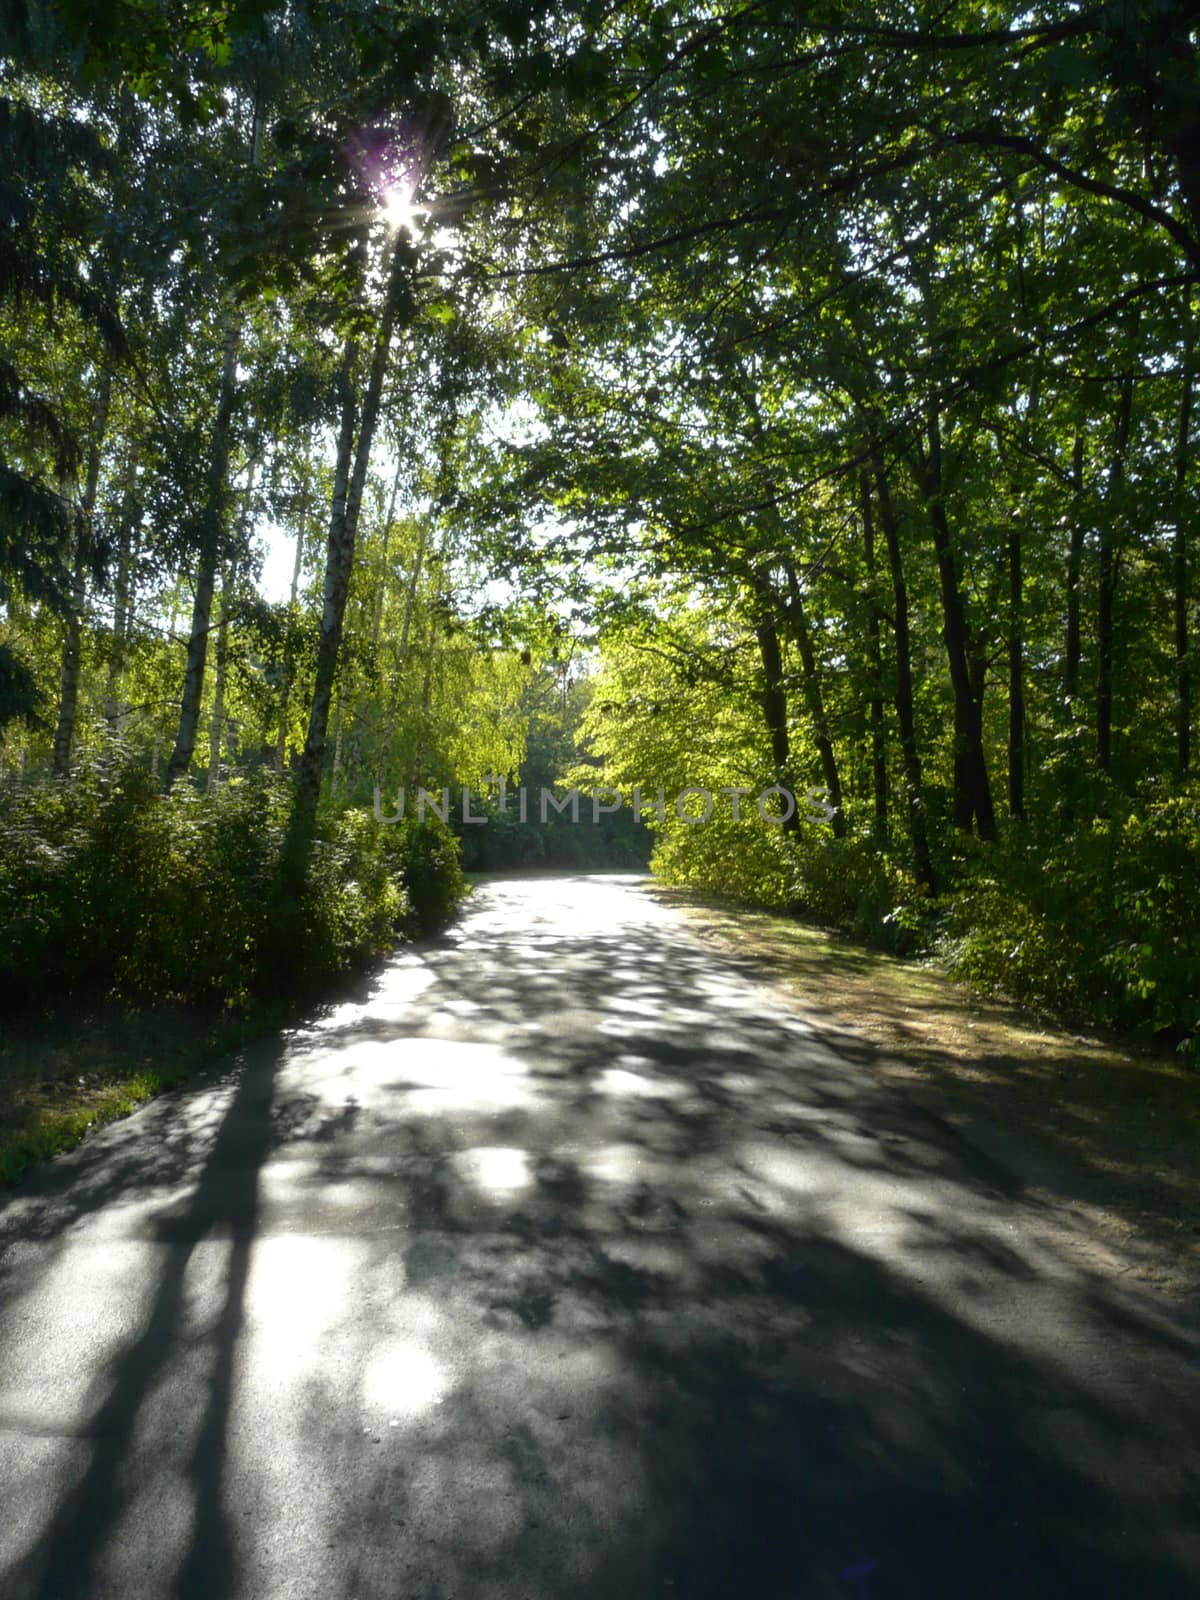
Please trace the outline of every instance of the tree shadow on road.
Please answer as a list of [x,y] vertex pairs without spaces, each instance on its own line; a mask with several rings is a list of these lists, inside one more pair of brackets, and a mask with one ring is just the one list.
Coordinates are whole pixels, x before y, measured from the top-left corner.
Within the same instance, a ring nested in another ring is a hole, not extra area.
[[[450,937],[400,956],[370,988],[252,1060],[230,1079],[189,1184],[145,1213],[159,1271],[142,1322],[116,1351],[83,1441],[81,1461],[11,1590],[18,1600],[74,1600],[85,1595],[259,1597],[288,1593],[473,1600],[746,1595],[769,1599],[1192,1595],[1198,1576],[1196,1338],[1163,1306],[1083,1265],[1048,1206],[1025,1195],[1003,1168],[908,1103],[747,982],[740,965],[699,947],[665,914],[623,920],[618,900],[580,894],[577,925],[499,885]],[[177,1486],[154,1549],[155,1474]],[[40,1214],[43,1246],[57,1238],[50,1211]],[[138,1575],[122,1592],[113,1571]]]
[[[80,1478],[58,1504],[42,1538],[15,1582],[16,1590],[58,1600],[83,1600],[105,1591],[101,1560],[139,1492],[140,1440],[149,1412],[160,1435],[151,1445],[151,1455],[167,1451],[171,1438],[193,1437],[182,1472],[189,1488],[190,1535],[172,1592],[182,1600],[236,1592],[234,1557],[224,1497],[226,1442],[247,1276],[258,1224],[258,1176],[269,1151],[289,1135],[273,1115],[273,1081],[281,1047],[277,1041],[242,1054],[213,1135],[195,1172],[195,1148],[180,1140],[168,1151],[124,1145],[107,1180],[87,1189],[89,1212],[129,1189],[139,1197],[184,1188],[181,1197],[153,1212],[148,1227],[159,1268],[143,1326],[121,1351],[102,1380],[106,1393],[87,1425],[88,1455]],[[203,1322],[197,1327],[190,1277],[201,1245],[216,1242],[224,1256],[204,1298]]]

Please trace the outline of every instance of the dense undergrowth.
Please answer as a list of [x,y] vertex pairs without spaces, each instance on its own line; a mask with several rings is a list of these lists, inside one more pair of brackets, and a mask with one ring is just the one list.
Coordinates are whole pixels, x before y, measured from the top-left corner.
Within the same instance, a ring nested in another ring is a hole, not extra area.
[[938,853],[939,894],[924,894],[901,854],[884,849],[866,832],[835,840],[827,827],[805,826],[796,835],[761,823],[719,822],[693,828],[670,819],[659,833],[652,867],[666,880],[722,893],[747,903],[796,912],[895,952],[934,954],[957,977],[1078,1021],[1169,1038],[1194,1060],[1200,1059],[1200,792],[1130,796],[1110,790],[1085,821],[1051,813],[1044,825],[1011,824],[994,844],[954,835]]
[[286,781],[260,768],[204,794],[183,783],[164,796],[148,771],[135,763],[95,760],[65,780],[6,781],[0,794],[0,1000],[27,1004],[79,994],[148,1002],[220,1003],[234,1009],[264,995],[300,992],[390,947],[398,936],[429,932],[449,917],[464,889],[457,843],[437,818],[382,825],[363,809],[321,812],[305,886],[283,903],[280,866],[287,835],[290,790]]

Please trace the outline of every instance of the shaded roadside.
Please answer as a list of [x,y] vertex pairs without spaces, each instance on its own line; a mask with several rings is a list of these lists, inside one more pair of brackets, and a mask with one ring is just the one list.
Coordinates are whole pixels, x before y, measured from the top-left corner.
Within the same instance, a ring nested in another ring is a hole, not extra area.
[[142,1005],[96,1002],[5,1017],[0,1023],[0,1189],[15,1182],[36,1164],[76,1147],[95,1130],[130,1113],[155,1096],[174,1088],[234,1050],[269,1036],[299,1012],[299,1006],[266,1002],[236,1014],[217,1006]]
[[[138,1489],[131,1468],[137,1435],[156,1408],[160,1428],[165,1408],[170,1431],[191,1432],[191,1445],[180,1464],[188,1490],[190,1527],[171,1593],[179,1600],[235,1593],[235,1558],[225,1483],[236,1352],[243,1324],[251,1250],[257,1231],[259,1172],[274,1142],[273,1082],[282,1046],[277,1042],[245,1054],[238,1067],[231,1094],[193,1188],[155,1220],[153,1231],[160,1267],[140,1333],[123,1348],[104,1375],[105,1396],[90,1419],[87,1462],[71,1490],[62,1497],[41,1540],[13,1581],[48,1600],[88,1600],[103,1589],[101,1561]],[[213,1242],[225,1260],[213,1262],[204,1323],[198,1327],[188,1297],[200,1245]]]

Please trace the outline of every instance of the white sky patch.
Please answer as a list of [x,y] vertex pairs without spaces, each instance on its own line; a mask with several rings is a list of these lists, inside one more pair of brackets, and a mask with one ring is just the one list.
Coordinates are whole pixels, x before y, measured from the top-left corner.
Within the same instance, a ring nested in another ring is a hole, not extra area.
[[259,523],[255,531],[256,542],[262,555],[262,565],[257,584],[259,593],[271,604],[285,603],[289,598],[294,567],[296,536],[294,531],[273,523]]

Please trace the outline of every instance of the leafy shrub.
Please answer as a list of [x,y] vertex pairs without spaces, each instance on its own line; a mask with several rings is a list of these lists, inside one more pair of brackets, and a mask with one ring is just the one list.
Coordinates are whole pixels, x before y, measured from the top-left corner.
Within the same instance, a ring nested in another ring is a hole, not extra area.
[[1095,958],[1078,932],[1082,925],[1045,912],[1027,890],[993,873],[981,873],[943,900],[937,949],[953,975],[986,991],[997,991],[1059,1011],[1081,1013],[1086,1010],[1085,997],[1095,978]]
[[303,986],[389,948],[398,932],[428,931],[450,916],[464,889],[457,846],[448,828],[435,820],[397,827],[378,824],[368,811],[321,812],[301,901],[286,918],[278,893],[291,796],[287,782],[262,768],[204,795],[183,784],[164,797],[147,769],[125,760],[95,760],[68,781],[8,782],[0,797],[0,996],[11,1001],[84,990],[148,999],[245,1001],[254,990]]
[[729,811],[716,806],[708,823],[686,824],[668,813],[665,824],[657,828],[651,869],[665,880],[770,908],[787,908],[795,903],[797,860],[794,843],[781,827],[744,814],[736,823]]
[[1110,941],[1103,958],[1104,969],[1120,987],[1128,1004],[1142,1013],[1142,1019],[1155,1029],[1182,1029],[1193,1054],[1200,1048],[1200,917],[1196,914],[1200,893],[1200,793],[1163,798],[1130,812],[1122,820],[1113,859],[1112,889],[1118,936]]
[[19,998],[38,986],[44,976],[61,979],[65,953],[78,933],[77,864],[88,843],[89,796],[85,790],[76,796],[65,781],[51,781],[35,787],[9,781],[0,792],[0,973],[0,992],[7,998]]
[[1195,911],[1200,888],[1200,793],[1126,797],[1109,784],[1090,795],[1105,813],[1077,823],[1048,811],[1042,831],[1016,826],[993,845],[955,835],[939,861],[947,886],[937,904],[928,903],[907,866],[862,834],[838,841],[825,827],[806,824],[795,836],[748,818],[736,824],[718,808],[706,825],[689,826],[669,817],[658,833],[652,866],[664,878],[766,907],[799,911],[886,948],[906,953],[932,940],[953,974],[977,986],[1101,1024],[1173,1035],[1184,1049],[1200,1058],[1200,920]]
[[541,820],[540,785],[527,788],[527,821],[521,822],[515,794],[511,792],[502,812],[493,794],[471,795],[472,813],[487,819],[485,824],[459,824],[460,804],[452,801],[450,815],[455,834],[460,838],[464,868],[473,871],[506,871],[532,867],[562,870],[644,870],[649,859],[651,840],[647,829],[635,821],[627,804],[614,813],[600,813],[597,821],[590,789],[595,776],[588,768],[581,774],[570,774],[557,791],[560,800],[573,782],[579,789],[578,821],[549,809],[545,822]]
[[411,817],[381,827],[384,853],[392,871],[406,887],[409,901],[404,920],[405,930],[411,934],[429,934],[449,920],[467,889],[462,870],[460,845],[450,827],[432,812],[428,812],[423,820]]
[[1173,1032],[1194,1053],[1200,1040],[1200,926],[1194,912],[1200,881],[1200,797],[1195,795],[1111,797],[1109,814],[1078,825],[1066,836],[1041,838],[1019,832],[979,857],[971,873],[944,901],[941,949],[956,973],[974,983],[1118,1027]]
[[828,828],[806,820],[795,835],[744,812],[738,823],[717,807],[707,824],[688,825],[670,817],[659,834],[652,865],[663,878],[769,908],[803,911],[817,920],[896,950],[913,948],[921,925],[918,887],[909,873],[894,859],[880,852],[869,838],[836,840]]
[[384,843],[385,829],[366,811],[350,810],[339,813],[324,812],[319,818],[304,895],[301,948],[292,955],[300,978],[316,978],[346,969],[364,957],[384,952],[394,943],[396,932],[410,915],[411,899]]
[[203,796],[184,786],[176,786],[170,798],[188,845],[174,888],[173,923],[187,934],[175,951],[163,951],[157,959],[190,973],[198,988],[209,993],[237,996],[259,983],[259,966],[273,906],[272,894],[285,838],[290,795],[285,783],[262,767]]
[[837,839],[825,827],[802,827],[796,841],[796,873],[793,888],[793,904],[819,921],[896,952],[910,952],[920,940],[923,909],[917,881],[901,863],[882,851],[869,836]]

